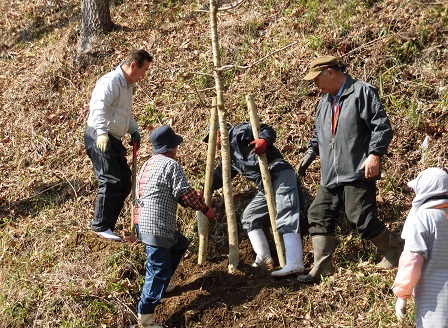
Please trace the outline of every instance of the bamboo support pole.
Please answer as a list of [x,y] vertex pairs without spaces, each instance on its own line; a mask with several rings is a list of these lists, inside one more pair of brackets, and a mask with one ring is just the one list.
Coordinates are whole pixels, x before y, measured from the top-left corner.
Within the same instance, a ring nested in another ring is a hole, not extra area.
[[[210,120],[209,127],[209,131],[208,146],[206,168],[204,188],[204,195],[205,201],[208,206],[211,206],[213,177],[215,163],[216,143],[218,124],[218,119],[216,103],[216,98],[213,98]],[[201,211],[197,211],[199,241],[198,264],[201,265],[205,263],[207,254],[209,231],[208,219]]]
[[[275,194],[274,196],[270,173],[268,164],[266,154],[261,154],[263,155],[259,155],[259,163],[264,189],[266,200],[267,202],[270,220],[275,243],[279,261],[281,267],[284,267],[286,263],[285,258],[285,252],[283,243],[280,235],[277,229],[276,222],[276,215],[277,217],[276,209]],[[250,120],[254,137],[257,140],[260,132],[260,125],[254,100],[253,95],[247,95],[246,100],[249,112]]]

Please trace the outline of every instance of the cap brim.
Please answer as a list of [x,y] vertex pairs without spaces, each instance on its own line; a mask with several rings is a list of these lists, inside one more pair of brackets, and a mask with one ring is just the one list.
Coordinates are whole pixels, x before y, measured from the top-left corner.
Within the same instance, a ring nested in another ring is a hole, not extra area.
[[303,80],[310,81],[310,80],[314,80],[321,72],[322,71],[310,71],[304,78],[303,76]]
[[208,133],[203,137],[202,141],[205,143],[208,143],[209,139],[209,133]]
[[179,136],[181,135],[176,135],[176,146],[179,146],[183,141],[183,137]]

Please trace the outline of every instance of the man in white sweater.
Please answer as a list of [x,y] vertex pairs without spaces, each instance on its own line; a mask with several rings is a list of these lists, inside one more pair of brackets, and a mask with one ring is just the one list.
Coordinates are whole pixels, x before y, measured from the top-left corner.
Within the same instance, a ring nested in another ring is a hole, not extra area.
[[92,223],[92,228],[98,235],[107,239],[117,241],[122,240],[113,231],[125,201],[132,188],[131,171],[126,159],[126,149],[123,145],[121,140],[128,132],[131,136],[133,142],[140,144],[140,135],[138,127],[132,114],[132,97],[134,84],[144,77],[152,60],[152,56],[144,50],[133,50],[116,69],[102,76],[97,82],[91,96],[87,126],[84,137],[84,142],[87,153],[92,162],[99,189],[97,195],[94,216]]

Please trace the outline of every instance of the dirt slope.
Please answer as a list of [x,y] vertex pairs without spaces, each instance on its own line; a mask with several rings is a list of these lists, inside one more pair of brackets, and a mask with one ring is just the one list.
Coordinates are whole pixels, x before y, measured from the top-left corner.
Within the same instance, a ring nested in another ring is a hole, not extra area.
[[[154,55],[155,61],[147,78],[135,90],[134,113],[143,134],[143,145],[139,152],[139,165],[152,154],[147,140],[151,128],[163,124],[171,124],[185,139],[180,152],[180,161],[193,186],[199,187],[204,177],[206,147],[201,141],[214,91],[207,2],[149,1],[111,1],[112,18],[122,28],[102,38],[93,65],[81,68],[74,61],[80,26],[80,2],[72,0],[12,0],[0,4],[4,18],[0,22],[0,109],[0,326],[5,327],[126,327],[136,323],[136,309],[144,272],[144,247],[138,244],[113,244],[100,240],[90,232],[96,188],[91,165],[84,151],[83,138],[90,94],[97,78],[115,67],[131,48],[145,48]],[[378,184],[379,215],[391,229],[399,233],[413,196],[405,184],[425,167],[447,166],[448,60],[448,9],[445,1],[404,0],[362,1],[267,0],[246,2],[236,9],[219,14],[219,31],[223,63],[251,67],[225,71],[225,107],[231,124],[248,120],[244,95],[253,94],[259,110],[260,120],[275,127],[278,134],[277,146],[294,166],[298,164],[311,134],[315,107],[319,97],[319,92],[301,80],[308,62],[318,54],[333,54],[341,57],[351,75],[377,86],[396,133],[383,164],[383,178]],[[168,327],[398,327],[394,314],[394,299],[390,288],[395,272],[377,272],[373,264],[381,257],[370,243],[363,243],[341,217],[338,248],[334,260],[339,272],[316,287],[296,284],[295,279],[273,280],[268,272],[252,268],[253,252],[240,226],[240,265],[235,275],[227,273],[227,227],[221,195],[218,191],[212,200],[219,218],[211,226],[208,262],[200,268],[197,264],[197,239],[194,212],[179,210],[179,227],[191,240],[190,253],[181,264],[173,280],[180,287],[164,299],[156,314],[156,320]],[[233,183],[237,218],[255,190],[253,185],[237,178]],[[308,206],[319,184],[319,167],[316,160],[303,182]],[[129,235],[129,212],[127,208],[122,214],[118,226],[119,235]],[[306,265],[312,262],[311,243],[305,235],[304,241]],[[405,323],[413,325],[412,306]],[[426,137],[430,147],[421,148]]]

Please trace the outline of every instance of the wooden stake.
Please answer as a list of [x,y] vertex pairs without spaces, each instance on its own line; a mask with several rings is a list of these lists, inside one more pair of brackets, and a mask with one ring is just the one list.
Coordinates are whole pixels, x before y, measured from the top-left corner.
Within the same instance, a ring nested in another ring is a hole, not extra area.
[[[261,154],[263,155],[259,155],[259,164],[268,208],[270,219],[271,225],[279,261],[281,267],[284,267],[286,263],[285,258],[285,252],[283,243],[280,235],[277,229],[276,222],[276,218],[277,214],[276,209],[275,194],[274,196],[270,173],[268,164],[266,154]],[[260,125],[255,103],[253,95],[247,95],[246,100],[249,112],[250,120],[254,137],[257,140],[260,132]]]
[[[216,143],[218,124],[218,118],[216,104],[216,98],[213,98],[209,129],[208,147],[205,179],[204,188],[204,196],[206,204],[209,206],[211,205],[213,177],[215,163]],[[201,211],[197,211],[199,241],[198,264],[201,265],[205,263],[207,254],[209,231],[208,219]]]
[[129,239],[130,242],[133,242],[137,240],[136,234],[136,230],[134,222],[136,193],[136,173],[137,167],[136,169],[137,161],[137,142],[134,141],[132,144],[133,148],[132,165],[132,180],[131,201],[131,207],[130,205],[131,216],[130,221],[131,219],[131,235]]

